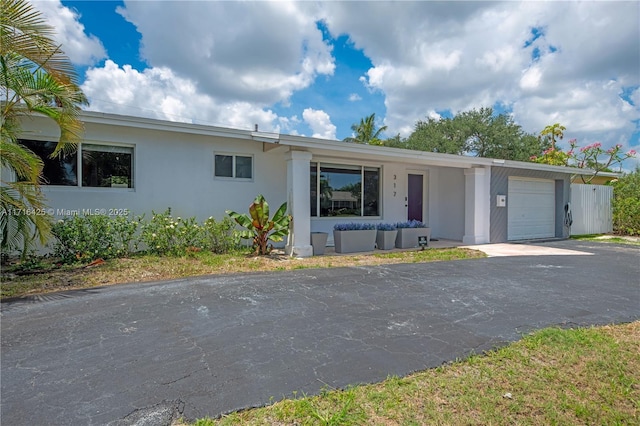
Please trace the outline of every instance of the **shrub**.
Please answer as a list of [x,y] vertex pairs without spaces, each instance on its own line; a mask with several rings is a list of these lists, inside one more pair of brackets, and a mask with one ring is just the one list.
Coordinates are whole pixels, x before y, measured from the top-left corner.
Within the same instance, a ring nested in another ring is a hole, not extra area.
[[228,217],[224,217],[222,221],[216,221],[213,217],[209,217],[203,224],[202,229],[202,243],[204,248],[218,254],[227,253],[240,245],[240,237],[238,233],[235,229],[235,222]]
[[415,220],[410,220],[412,221],[400,222],[399,222],[395,224],[396,228],[426,228],[427,226],[423,222]]
[[378,223],[376,226],[377,231],[378,230],[385,231],[392,231],[397,229],[396,225],[388,223]]
[[340,223],[334,225],[334,230],[340,231],[361,230],[371,230],[376,229],[375,225],[371,223]]
[[162,213],[152,212],[152,217],[150,221],[142,225],[140,238],[141,242],[145,244],[148,252],[160,255],[181,255],[185,254],[189,251],[196,251],[202,248],[203,244],[201,234],[201,228],[196,222],[195,216],[184,220],[180,216],[175,219],[171,216],[171,209],[169,208]]
[[273,247],[268,241],[281,242],[289,232],[289,225],[292,219],[291,215],[286,214],[287,206],[286,202],[279,207],[271,219],[269,216],[269,205],[262,194],[255,197],[253,202],[249,207],[249,214],[240,214],[234,211],[228,210],[226,212],[236,223],[247,229],[239,233],[240,237],[246,239],[251,239],[253,242],[253,247],[256,255],[264,255],[269,254]]
[[614,232],[618,234],[633,235],[640,235],[640,167],[638,167],[631,173],[629,173],[612,183],[614,188],[613,209],[613,222]]
[[53,250],[55,256],[60,258],[63,263],[89,262],[99,258],[107,259],[126,256],[137,249],[137,242],[133,239],[139,225],[141,218],[130,219],[126,216],[118,216],[114,218],[104,215],[91,215],[89,216],[75,216],[58,221],[52,228],[52,233],[55,238]]

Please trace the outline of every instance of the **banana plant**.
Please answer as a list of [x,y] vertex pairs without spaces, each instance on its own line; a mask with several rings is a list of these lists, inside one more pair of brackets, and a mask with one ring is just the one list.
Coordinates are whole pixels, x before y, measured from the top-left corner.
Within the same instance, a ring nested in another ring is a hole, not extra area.
[[237,222],[241,226],[247,229],[239,233],[242,238],[253,240],[253,246],[256,255],[265,255],[271,252],[273,245],[269,244],[269,240],[276,242],[282,241],[289,231],[289,225],[292,217],[286,214],[287,206],[286,202],[281,205],[274,215],[272,219],[269,218],[269,206],[263,195],[258,195],[249,207],[249,215],[245,214],[240,214],[231,210],[226,210],[226,214]]

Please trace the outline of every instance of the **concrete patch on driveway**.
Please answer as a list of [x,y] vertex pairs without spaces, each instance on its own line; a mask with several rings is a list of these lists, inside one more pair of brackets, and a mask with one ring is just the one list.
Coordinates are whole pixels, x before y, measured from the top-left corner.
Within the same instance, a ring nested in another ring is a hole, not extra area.
[[595,253],[548,246],[522,244],[516,243],[499,243],[495,244],[490,244],[466,246],[461,247],[482,251],[490,257],[513,256],[547,256],[570,255],[592,255]]

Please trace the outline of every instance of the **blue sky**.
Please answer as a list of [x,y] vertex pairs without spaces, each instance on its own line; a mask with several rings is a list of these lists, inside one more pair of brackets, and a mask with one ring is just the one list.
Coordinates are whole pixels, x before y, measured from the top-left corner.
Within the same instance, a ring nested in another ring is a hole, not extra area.
[[583,145],[600,140],[605,147],[617,144],[640,150],[640,2],[384,2],[333,1],[329,2],[131,1],[33,1],[57,30],[59,41],[76,66],[91,110],[249,129],[257,122],[261,130],[337,139],[351,136],[350,126],[374,112],[379,125],[388,125],[386,136],[408,135],[417,120],[488,106],[511,115],[528,132],[537,133],[547,125],[559,122],[567,127],[566,139],[575,138]]

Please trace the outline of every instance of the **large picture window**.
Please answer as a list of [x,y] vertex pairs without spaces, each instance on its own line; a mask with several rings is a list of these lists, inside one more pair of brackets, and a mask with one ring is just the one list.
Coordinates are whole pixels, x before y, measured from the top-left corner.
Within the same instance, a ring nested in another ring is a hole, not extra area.
[[49,158],[56,146],[56,142],[29,140],[19,140],[20,144],[28,148],[42,159],[44,165],[43,172],[44,184],[48,185],[69,186],[77,186],[92,187],[133,188],[133,147],[90,144],[80,144],[76,152],[67,155],[62,154],[54,158]]
[[373,167],[339,165],[320,163],[311,163],[310,170],[311,176],[311,216],[329,217],[338,216],[380,216],[379,208],[380,190],[379,180],[380,176],[380,169]]
[[252,179],[253,175],[253,158],[250,156],[235,155],[227,154],[215,154],[214,165],[214,176],[220,178]]

